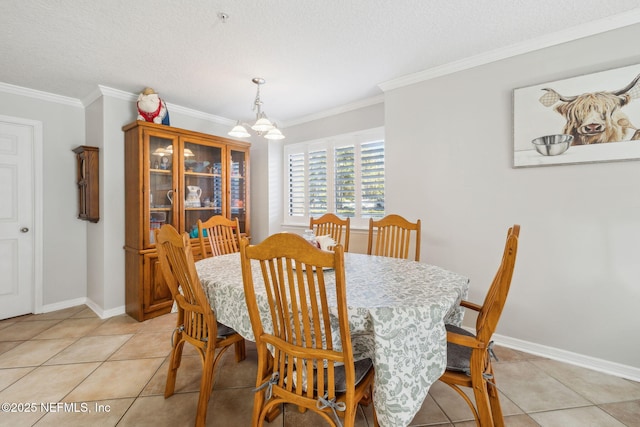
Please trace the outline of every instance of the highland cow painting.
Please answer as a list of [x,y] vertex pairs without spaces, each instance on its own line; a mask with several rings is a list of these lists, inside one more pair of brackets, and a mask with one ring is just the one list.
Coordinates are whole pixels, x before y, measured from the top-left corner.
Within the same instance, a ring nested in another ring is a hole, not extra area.
[[[640,93],[640,64],[627,67],[551,82],[514,90],[514,167],[536,166],[640,159]],[[560,134],[572,135],[571,145],[565,150],[537,150],[532,142],[540,137]],[[559,153],[552,156],[546,153]]]

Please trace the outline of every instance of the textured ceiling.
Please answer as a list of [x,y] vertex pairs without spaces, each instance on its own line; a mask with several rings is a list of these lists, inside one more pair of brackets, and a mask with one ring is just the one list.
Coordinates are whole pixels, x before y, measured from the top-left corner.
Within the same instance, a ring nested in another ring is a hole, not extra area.
[[[286,125],[317,113],[366,100],[382,93],[379,85],[410,75],[516,46],[532,45],[532,41],[566,40],[566,34],[590,35],[579,28],[591,28],[596,32],[640,21],[640,0],[223,0],[156,1],[146,0],[2,0],[0,18],[0,82],[80,99],[88,97],[100,85],[136,94],[147,86],[153,87],[167,102],[229,119],[250,120],[255,87],[250,78],[261,76],[268,82],[261,89],[266,114]],[[224,23],[218,16],[222,12],[229,16]]]

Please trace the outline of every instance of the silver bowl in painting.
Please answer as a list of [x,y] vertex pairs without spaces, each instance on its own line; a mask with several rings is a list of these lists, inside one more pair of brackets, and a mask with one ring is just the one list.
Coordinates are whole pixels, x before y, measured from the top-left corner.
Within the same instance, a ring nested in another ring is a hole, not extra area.
[[546,156],[555,156],[564,153],[571,145],[573,140],[573,136],[568,134],[558,134],[554,135],[541,136],[531,141],[532,143],[539,153]]

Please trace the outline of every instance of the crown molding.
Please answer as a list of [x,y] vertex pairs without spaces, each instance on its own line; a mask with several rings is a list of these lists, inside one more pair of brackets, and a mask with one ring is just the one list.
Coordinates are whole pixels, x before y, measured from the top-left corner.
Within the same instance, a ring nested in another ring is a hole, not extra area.
[[82,108],[84,107],[80,100],[73,98],[54,94],[37,90],[0,82],[0,91],[11,94],[29,97],[51,102],[62,104],[74,107]]
[[[227,126],[231,126],[236,123],[233,120],[223,117],[203,112],[164,101],[170,113],[175,112],[194,118],[212,122]],[[99,85],[98,88],[83,101],[84,105],[89,105],[84,101],[89,100],[93,101],[101,96],[107,96],[131,102],[137,102],[139,94],[135,94],[108,87]]]
[[213,122],[219,124],[227,126],[231,126],[235,125],[236,121],[231,119],[207,113],[202,112],[198,110],[192,109],[174,104],[166,102],[167,108],[170,112],[178,112],[185,115],[195,118]]
[[379,84],[378,87],[384,92],[461,71],[469,69],[511,57],[564,43],[639,23],[640,19],[640,7],[630,11],[560,31],[544,36],[532,39],[527,41],[463,59],[391,80]]
[[[46,101],[58,103],[80,108],[85,108],[103,96],[106,96],[123,100],[129,102],[136,102],[138,95],[124,91],[100,85],[93,91],[84,98],[79,99],[63,96],[0,82],[0,92],[4,92],[17,95],[30,97]],[[227,126],[232,126],[236,121],[227,118],[206,113],[193,109],[166,102],[167,107],[170,112],[177,112],[194,118],[208,121]]]
[[99,86],[87,96],[81,100],[83,105],[86,107],[97,100],[103,96],[106,96],[114,98],[123,100],[129,102],[135,102],[137,98],[137,95],[124,91],[116,89],[101,85],[97,85]]
[[374,105],[379,104],[384,102],[384,95],[379,95],[372,97],[344,105],[320,112],[305,116],[299,118],[291,121],[283,122],[281,128],[284,129],[293,126],[312,121],[328,117],[347,112]]

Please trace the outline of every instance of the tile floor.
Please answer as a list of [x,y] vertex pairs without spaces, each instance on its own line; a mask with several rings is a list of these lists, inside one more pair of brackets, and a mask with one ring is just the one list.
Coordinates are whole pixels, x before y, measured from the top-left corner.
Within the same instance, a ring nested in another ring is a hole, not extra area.
[[[85,305],[45,314],[26,316],[0,321],[0,403],[13,402],[20,413],[0,413],[0,426],[182,426],[193,426],[201,368],[197,354],[186,346],[174,396],[165,400],[163,394],[170,348],[170,333],[174,327],[175,315],[171,314],[140,323],[125,315],[101,320]],[[504,348],[496,348],[500,361],[494,365],[507,426],[571,427],[576,426],[640,426],[640,383],[633,382]],[[216,376],[207,416],[207,426],[242,427],[250,425],[255,367],[255,348],[249,342],[246,361],[235,364],[232,348],[226,353],[223,363]],[[460,397],[442,383],[436,383],[411,426],[474,426],[470,412]],[[300,414],[293,406],[287,408],[269,427],[298,427],[324,425],[313,413]],[[372,413],[369,407],[360,410],[356,426],[371,427]],[[35,407],[23,405],[35,402]]]

